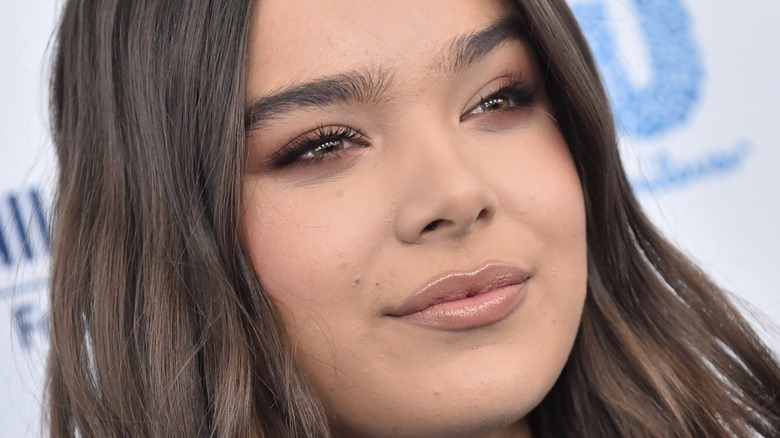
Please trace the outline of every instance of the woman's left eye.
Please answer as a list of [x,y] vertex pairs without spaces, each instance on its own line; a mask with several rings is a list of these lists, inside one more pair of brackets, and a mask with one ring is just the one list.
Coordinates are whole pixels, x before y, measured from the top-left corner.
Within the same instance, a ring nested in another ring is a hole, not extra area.
[[473,115],[499,112],[521,108],[529,108],[535,103],[537,96],[536,87],[525,85],[527,84],[514,83],[504,87],[482,99],[478,104],[466,112],[461,118],[463,120]]
[[498,96],[500,97],[495,97],[484,100],[478,105],[470,111],[470,114],[476,114],[503,110],[511,108],[517,105],[510,96]]

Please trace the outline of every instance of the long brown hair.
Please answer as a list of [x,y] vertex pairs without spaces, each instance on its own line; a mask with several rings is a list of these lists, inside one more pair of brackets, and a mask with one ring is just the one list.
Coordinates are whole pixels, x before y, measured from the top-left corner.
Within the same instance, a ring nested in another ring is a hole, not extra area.
[[[292,349],[272,303],[261,287],[242,248],[241,217],[247,36],[253,9],[253,0],[169,1],[70,0],[66,3],[58,33],[51,92],[53,133],[59,164],[51,286],[52,340],[48,368],[49,427],[52,436],[217,436],[328,437],[328,422],[316,397],[295,365]],[[581,328],[566,368],[550,394],[530,416],[537,436],[619,436],[624,437],[777,436],[780,429],[780,368],[772,355],[716,285],[657,233],[642,213],[621,167],[609,106],[587,45],[564,0],[527,0],[513,2],[527,26],[541,65],[547,72],[547,90],[577,166],[585,193],[588,221],[589,287]]]
[[589,283],[582,323],[569,362],[550,394],[532,414],[534,430],[541,436],[716,437],[780,436],[780,367],[770,352],[717,285],[659,234],[642,212],[620,163],[612,115],[592,57],[570,10],[563,1],[524,0],[515,4],[530,28],[538,56],[548,72],[547,89],[552,98],[559,124],[577,164],[585,192],[588,229]]

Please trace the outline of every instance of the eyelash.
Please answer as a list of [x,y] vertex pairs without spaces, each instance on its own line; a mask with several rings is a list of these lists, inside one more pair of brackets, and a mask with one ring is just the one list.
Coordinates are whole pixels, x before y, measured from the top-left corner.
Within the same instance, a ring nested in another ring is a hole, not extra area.
[[[462,121],[466,120],[472,116],[479,114],[527,109],[536,103],[539,93],[540,86],[517,78],[507,77],[497,90],[492,92],[481,98],[478,104],[467,111],[460,119]],[[499,99],[510,100],[514,100],[513,105],[507,108],[494,111],[485,111],[474,113],[476,109],[485,104]]]
[[306,159],[301,159],[304,155],[315,151],[320,148],[327,147],[326,144],[330,142],[343,142],[348,141],[358,146],[365,147],[369,145],[367,140],[361,132],[353,128],[346,126],[321,126],[313,131],[298,138],[274,154],[272,161],[275,168],[280,168],[295,164],[304,164],[315,163],[331,159],[338,158],[347,148]]
[[[365,135],[358,130],[348,126],[320,126],[316,129],[296,139],[275,153],[271,160],[273,167],[278,169],[295,165],[308,165],[339,158],[348,148],[356,146],[367,147],[369,143]],[[478,104],[470,109],[459,118],[463,122],[474,115],[496,112],[502,112],[526,109],[532,106],[537,100],[539,87],[522,80],[510,77],[505,80],[498,89],[481,98]],[[325,147],[332,142],[347,142],[355,144],[333,152],[325,151],[322,155],[304,159],[304,155]],[[502,109],[473,112],[481,106],[496,100],[514,100],[512,106]]]

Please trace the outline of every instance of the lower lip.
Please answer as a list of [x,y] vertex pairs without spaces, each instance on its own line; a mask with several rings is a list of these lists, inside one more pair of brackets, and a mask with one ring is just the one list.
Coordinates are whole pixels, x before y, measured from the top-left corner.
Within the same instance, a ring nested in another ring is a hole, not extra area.
[[525,290],[527,281],[495,289],[485,293],[462,299],[436,304],[418,312],[399,317],[422,326],[444,330],[468,330],[492,325],[504,319],[514,312],[523,302],[526,294]]

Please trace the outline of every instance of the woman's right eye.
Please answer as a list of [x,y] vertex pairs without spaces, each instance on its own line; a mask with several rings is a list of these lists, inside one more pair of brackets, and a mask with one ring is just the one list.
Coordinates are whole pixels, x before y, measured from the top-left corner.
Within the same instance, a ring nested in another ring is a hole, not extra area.
[[349,149],[355,147],[367,147],[368,143],[364,136],[358,131],[349,127],[321,127],[316,130],[297,138],[275,153],[272,162],[274,168],[281,168],[293,165],[304,165],[315,164],[322,161],[340,158]]
[[322,140],[308,149],[300,155],[299,159],[312,160],[322,159],[323,158],[351,147],[351,144],[343,138],[327,138],[329,139]]

